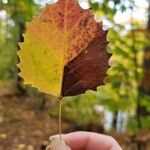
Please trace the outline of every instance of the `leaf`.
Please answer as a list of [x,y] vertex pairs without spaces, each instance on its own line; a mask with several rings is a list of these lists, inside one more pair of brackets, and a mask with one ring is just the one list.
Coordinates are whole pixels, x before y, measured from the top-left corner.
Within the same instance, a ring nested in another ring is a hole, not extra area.
[[86,10],[82,9],[76,0],[59,0],[56,4],[48,5],[46,7],[43,11],[40,16],[36,17],[29,23],[27,23],[27,27],[26,32],[24,35],[24,43],[20,43],[21,50],[17,52],[20,59],[20,64],[17,64],[21,71],[19,74],[24,80],[25,85],[26,83],[38,88],[41,91],[58,97],[63,96],[67,96],[79,94],[83,93],[89,89],[95,90],[97,86],[104,83],[103,81],[108,67],[108,60],[111,54],[107,54],[106,49],[107,42],[106,37],[107,31],[102,31],[102,23],[98,23],[94,20],[94,16],[91,10]]

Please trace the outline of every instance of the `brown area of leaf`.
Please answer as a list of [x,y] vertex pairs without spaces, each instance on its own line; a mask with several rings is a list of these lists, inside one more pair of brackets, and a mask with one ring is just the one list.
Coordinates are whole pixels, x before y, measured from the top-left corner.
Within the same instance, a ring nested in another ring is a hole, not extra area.
[[63,88],[62,95],[65,96],[75,95],[83,93],[87,90],[96,90],[96,87],[104,84],[104,77],[106,76],[106,72],[109,66],[108,67],[108,62],[111,55],[108,54],[106,50],[107,43],[106,38],[107,31],[103,31],[101,25],[100,35],[99,37],[95,37],[81,53],[80,55],[79,55],[67,65],[65,67],[64,77],[63,84]]

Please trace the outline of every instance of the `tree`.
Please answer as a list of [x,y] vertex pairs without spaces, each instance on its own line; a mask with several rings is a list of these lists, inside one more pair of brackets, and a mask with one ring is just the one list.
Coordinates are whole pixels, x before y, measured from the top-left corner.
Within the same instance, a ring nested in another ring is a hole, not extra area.
[[[9,0],[6,2],[2,0],[0,1],[1,5],[0,11],[6,12],[5,13],[5,19],[1,20],[1,24],[6,26],[1,29],[1,30],[5,31],[5,34],[0,36],[4,37],[4,39],[0,48],[1,56],[0,67],[1,65],[3,69],[0,70],[2,72],[0,77],[4,79],[15,79],[16,86],[17,88],[22,94],[26,92],[26,91],[22,85],[21,84],[21,80],[17,75],[18,71],[16,67],[16,63],[18,62],[16,55],[16,51],[18,50],[18,42],[19,42],[23,41],[23,37],[22,35],[25,30],[25,23],[26,21],[30,21],[33,15],[35,15],[39,7],[33,0],[17,1],[13,0]],[[2,31],[1,34],[3,33]]]

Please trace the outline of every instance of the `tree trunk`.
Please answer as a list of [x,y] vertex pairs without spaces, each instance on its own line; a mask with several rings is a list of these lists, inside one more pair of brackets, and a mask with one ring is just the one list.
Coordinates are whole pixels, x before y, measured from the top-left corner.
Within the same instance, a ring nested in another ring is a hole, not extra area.
[[[149,79],[150,75],[150,43],[146,48],[145,46],[144,59],[144,76],[142,80],[142,82],[140,88],[141,93],[148,94],[150,95],[150,77]],[[149,3],[148,14],[149,12],[148,16],[147,31],[146,36],[150,42],[150,0],[149,1]]]
[[[137,105],[137,112],[138,122],[140,122],[140,119],[142,116],[146,116],[150,115],[150,114],[145,108],[141,106],[141,101],[143,96],[146,94],[150,95],[150,77],[149,79],[150,75],[150,43],[149,45],[145,47],[144,54],[144,66],[143,64],[144,73],[143,80],[142,78],[141,85],[139,87],[140,98]],[[150,0],[147,2],[149,2],[148,15],[148,20],[146,32],[146,37],[150,42]],[[138,125],[141,127],[142,127],[141,123]]]

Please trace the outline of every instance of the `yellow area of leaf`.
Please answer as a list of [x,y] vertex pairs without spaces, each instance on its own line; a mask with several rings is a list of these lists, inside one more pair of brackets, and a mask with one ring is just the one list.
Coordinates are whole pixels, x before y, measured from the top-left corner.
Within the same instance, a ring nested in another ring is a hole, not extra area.
[[[62,52],[64,35],[60,31],[52,30],[48,29],[50,28],[49,24],[45,23],[42,23],[38,20],[36,20],[29,24],[28,23],[27,31],[25,35],[24,36],[25,42],[20,44],[21,51],[17,51],[20,59],[20,64],[18,64],[18,67],[21,68],[21,72],[18,74],[25,79],[25,84],[30,84],[35,87],[42,91],[56,96],[60,96],[61,90],[61,85],[63,74],[63,54]],[[59,41],[61,41],[56,44],[55,44],[54,40]],[[51,27],[52,29],[52,24]]]

